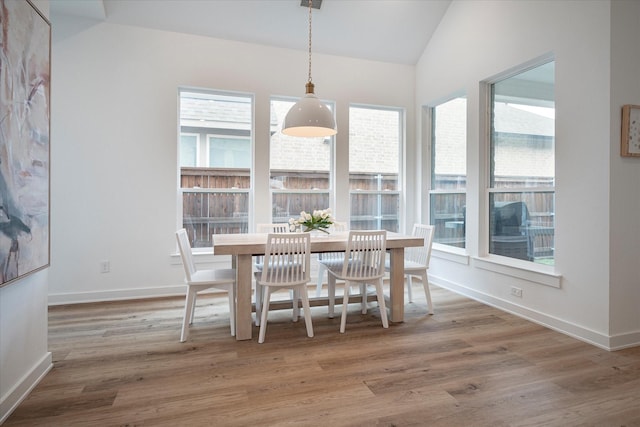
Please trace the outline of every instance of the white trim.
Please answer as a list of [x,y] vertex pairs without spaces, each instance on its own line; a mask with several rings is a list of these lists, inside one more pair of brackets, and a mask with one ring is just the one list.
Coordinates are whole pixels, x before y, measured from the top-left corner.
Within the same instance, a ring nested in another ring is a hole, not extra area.
[[190,188],[186,187],[182,187],[178,190],[181,194],[188,193],[207,193],[205,194],[212,193],[210,194],[217,193],[227,193],[234,194],[232,193],[245,194],[249,194],[250,189],[244,188],[196,188],[194,187]]
[[510,68],[483,80],[482,83],[493,84],[502,81],[543,65],[556,60],[555,56],[553,52],[547,52],[537,57]]
[[[623,347],[611,347],[611,337],[596,331],[575,324],[507,301],[447,280],[441,277],[430,275],[429,278],[430,283],[488,305],[525,319],[584,342],[609,351]],[[621,339],[621,343],[624,341],[626,347],[629,347],[640,344],[640,333],[630,334]]]
[[640,331],[636,331],[627,333],[614,335],[610,336],[609,344],[609,348],[611,351],[615,351],[640,345]]
[[439,194],[443,195],[450,194],[467,194],[467,190],[465,189],[456,190],[456,189],[447,190],[443,189],[431,189],[433,190],[429,190],[429,194]]
[[[350,195],[356,195],[354,194],[361,195],[363,194],[368,195],[398,195],[402,194],[402,190],[366,190],[354,189],[356,190],[351,190],[349,191]],[[390,175],[394,175],[391,173],[387,174]],[[353,172],[356,173],[358,172]]]
[[4,395],[0,401],[0,425],[4,423],[15,409],[19,406],[19,404],[27,398],[29,394],[53,367],[52,360],[52,352],[47,352],[38,363],[34,366],[32,370],[23,376],[21,380],[8,392]]
[[548,187],[540,186],[523,187],[513,187],[499,188],[493,187],[487,188],[489,193],[544,193],[546,192],[551,193],[555,193],[555,186],[546,186]]
[[331,190],[329,189],[273,189],[272,187],[271,192],[273,194],[330,194]]
[[[186,290],[185,285],[175,285],[152,288],[143,288],[90,292],[79,292],[55,294],[49,294],[48,306],[86,303],[118,301],[179,296],[186,296]],[[215,289],[211,289],[200,292],[199,294],[216,293],[221,293],[226,292]]]
[[[48,306],[58,305],[99,302],[128,300],[185,295],[185,285],[181,283],[179,284],[157,287],[138,288],[128,289],[82,292],[76,292],[53,294],[48,294]],[[224,255],[214,256],[212,252],[211,248],[206,249],[204,247],[202,251],[194,250],[194,257],[196,265],[220,265],[220,268],[228,268],[231,261],[231,256]],[[182,260],[178,253],[169,254],[170,265],[182,267]],[[213,292],[217,291],[213,289],[202,293]]]
[[470,256],[467,254],[465,249],[439,244],[434,243],[432,250],[432,257],[449,261],[454,262],[465,265],[469,265],[470,261]]
[[185,295],[185,285],[181,285],[167,286],[151,288],[140,288],[102,291],[84,292],[78,292],[54,294],[49,294],[48,299],[49,306],[57,305],[98,302],[127,300],[171,296]]
[[530,281],[534,283],[540,284],[556,288],[561,288],[561,283],[562,275],[551,270],[550,266],[538,264],[532,262],[519,260],[507,257],[491,256],[485,257],[473,257],[473,266],[482,269]]
[[[439,276],[429,274],[430,283],[533,322],[609,351],[632,347],[640,345],[640,331],[608,336],[563,320],[487,294],[447,280]],[[49,295],[49,305],[54,305],[135,299],[172,296],[183,296],[185,292],[184,284],[158,288],[142,288],[129,290],[57,294]],[[465,258],[457,255],[440,252],[444,260],[451,256],[452,262],[459,262],[458,258]],[[2,415],[7,405],[5,401],[9,398],[4,398],[1,403]],[[31,391],[32,387],[24,392],[25,396]],[[50,367],[39,376],[41,377],[48,372]],[[47,356],[50,364],[51,355]],[[32,378],[35,374],[28,375]],[[16,405],[22,401],[16,401]],[[34,369],[34,373],[38,372]]]

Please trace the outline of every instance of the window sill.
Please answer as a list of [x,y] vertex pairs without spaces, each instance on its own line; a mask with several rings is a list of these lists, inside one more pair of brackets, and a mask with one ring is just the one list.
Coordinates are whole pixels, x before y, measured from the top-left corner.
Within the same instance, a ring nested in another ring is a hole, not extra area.
[[451,246],[434,243],[432,247],[432,256],[435,258],[442,259],[461,264],[465,265],[469,265],[469,256],[464,248],[459,248]]
[[473,257],[475,267],[486,270],[518,278],[544,285],[560,289],[562,276],[554,271],[554,267],[521,260],[513,259],[507,257],[495,256],[490,256],[483,257]]

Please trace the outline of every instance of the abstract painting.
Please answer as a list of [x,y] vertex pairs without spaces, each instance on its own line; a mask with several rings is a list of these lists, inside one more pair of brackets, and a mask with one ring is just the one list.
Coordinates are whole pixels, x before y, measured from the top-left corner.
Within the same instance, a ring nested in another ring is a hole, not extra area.
[[621,155],[627,157],[640,157],[640,105],[624,105],[622,111]]
[[0,112],[0,286],[6,285],[24,276],[49,266],[50,252],[49,224],[50,220],[50,54],[51,29],[50,24],[29,0],[0,0]]

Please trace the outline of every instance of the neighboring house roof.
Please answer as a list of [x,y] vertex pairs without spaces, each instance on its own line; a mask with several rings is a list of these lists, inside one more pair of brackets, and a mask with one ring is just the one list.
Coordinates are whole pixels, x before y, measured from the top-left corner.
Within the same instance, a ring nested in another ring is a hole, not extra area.
[[[554,151],[552,142],[555,131],[555,119],[544,115],[546,111],[510,103],[496,102],[495,107],[495,131],[500,134],[522,135],[526,138],[502,138],[497,141],[501,149],[496,155],[496,176],[554,176]],[[249,99],[245,96],[210,94],[199,92],[182,92],[180,105],[181,125],[185,126],[215,130],[232,130],[251,131],[252,109]],[[353,141],[362,141],[364,145],[356,142],[352,151],[351,171],[395,173],[398,166],[395,162],[398,148],[391,144],[385,144],[384,140],[394,135],[385,135],[385,130],[394,123],[385,123],[383,119],[377,119],[375,123],[366,123],[362,119],[352,121],[348,130]],[[279,119],[288,111],[288,103],[277,103],[271,114],[272,150],[275,154],[271,167],[275,169],[327,170],[329,166],[329,145],[323,143],[323,139],[311,140],[302,148],[297,139],[277,133]],[[447,161],[439,163],[438,175],[466,175],[466,158],[450,152],[444,154]],[[466,133],[451,129],[447,132],[460,141],[449,145],[445,150],[463,150],[466,143]],[[356,150],[360,147],[378,147],[361,153]],[[362,129],[357,129],[358,123],[363,123]]]

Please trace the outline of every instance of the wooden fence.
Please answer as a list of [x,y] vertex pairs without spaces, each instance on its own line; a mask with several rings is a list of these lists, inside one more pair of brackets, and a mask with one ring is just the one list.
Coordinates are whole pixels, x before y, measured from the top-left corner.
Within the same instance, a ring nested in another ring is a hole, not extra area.
[[[182,168],[180,180],[183,191],[183,224],[190,236],[194,247],[211,247],[211,235],[223,233],[244,233],[248,231],[249,198],[250,180],[249,169],[197,168]],[[398,232],[400,199],[397,189],[398,184],[396,175],[359,173],[350,175],[350,229],[385,229]],[[322,209],[329,206],[329,172],[299,171],[286,171],[271,172],[272,206],[272,222],[287,222],[290,218],[298,216],[302,210]],[[430,200],[432,222],[436,227],[434,241],[460,247],[465,247],[466,218],[465,211],[466,199],[464,193],[433,193]],[[491,202],[523,201],[529,208],[529,225],[548,230],[554,227],[554,202],[553,193],[532,193],[511,192],[493,194]],[[553,255],[554,238],[552,231],[533,235],[533,252],[540,257]],[[499,183],[502,188],[521,184],[514,179]]]
[[[187,229],[194,247],[204,247],[211,246],[211,235],[223,233],[243,233],[248,231],[250,173],[247,169],[199,168],[181,168],[181,183],[183,198],[183,226]],[[351,198],[351,229],[383,228],[391,231],[398,231],[399,194],[396,190],[398,178],[394,175],[368,174],[351,174],[350,187],[354,192]],[[301,171],[272,171],[270,185],[272,192],[272,222],[286,222],[293,217],[298,217],[301,211],[310,211],[329,207],[329,172]]]

